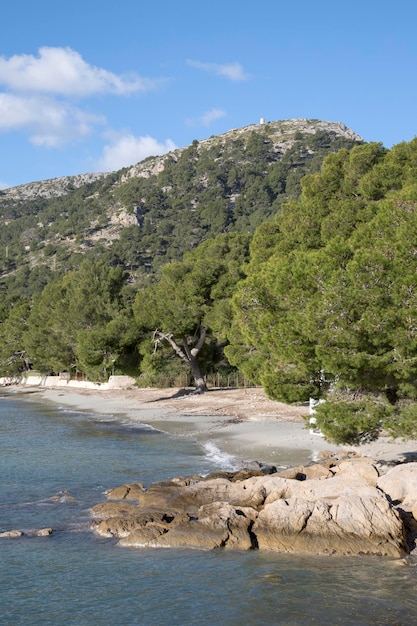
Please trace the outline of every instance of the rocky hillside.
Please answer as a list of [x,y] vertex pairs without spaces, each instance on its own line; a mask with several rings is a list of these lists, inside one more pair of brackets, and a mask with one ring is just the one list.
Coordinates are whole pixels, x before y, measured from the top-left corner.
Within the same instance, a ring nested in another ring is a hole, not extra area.
[[361,138],[343,124],[316,120],[294,119],[247,126],[190,145],[159,157],[151,157],[133,166],[110,174],[96,173],[37,182],[0,191],[0,271],[4,280],[14,280],[18,272],[42,274],[42,283],[51,271],[64,271],[79,265],[80,255],[104,255],[110,264],[120,264],[132,271],[137,281],[158,271],[162,264],[196,246],[202,241],[221,232],[233,231],[252,232],[262,222],[273,218],[283,202],[299,196],[301,179],[304,173],[318,171],[325,156],[342,148],[348,149],[361,142]]
[[58,197],[66,194],[85,185],[92,183],[96,180],[107,176],[107,173],[89,173],[79,175],[62,177],[24,184],[4,190],[0,193],[0,197],[4,200],[16,201],[21,202],[28,200],[32,200],[36,198],[48,198]]

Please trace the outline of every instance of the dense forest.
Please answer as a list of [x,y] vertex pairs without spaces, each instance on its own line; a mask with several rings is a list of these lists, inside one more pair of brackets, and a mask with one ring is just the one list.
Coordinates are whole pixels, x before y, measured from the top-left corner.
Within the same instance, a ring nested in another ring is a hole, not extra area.
[[57,196],[21,200],[6,195],[0,200],[1,218],[6,227],[1,231],[2,270],[0,316],[0,375],[11,376],[30,369],[46,373],[65,371],[103,381],[112,373],[129,373],[143,386],[195,385],[202,392],[208,384],[249,383],[263,386],[269,397],[287,402],[304,402],[310,397],[327,400],[317,407],[317,423],[329,441],[361,442],[378,437],[382,429],[396,435],[417,436],[417,139],[390,149],[320,128],[287,128],[285,151],[275,123],[207,141],[141,164],[147,175],[126,170],[105,176]]

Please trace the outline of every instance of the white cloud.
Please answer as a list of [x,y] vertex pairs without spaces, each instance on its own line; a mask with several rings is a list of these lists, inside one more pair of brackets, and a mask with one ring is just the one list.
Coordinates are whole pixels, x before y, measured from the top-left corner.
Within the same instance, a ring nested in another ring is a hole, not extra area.
[[192,60],[188,60],[187,63],[190,66],[200,70],[226,77],[227,78],[233,81],[241,81],[248,80],[249,76],[244,71],[241,65],[237,62],[227,64],[207,63]]
[[88,114],[65,102],[48,97],[34,96],[24,97],[20,95],[0,93],[0,131],[8,131],[21,129],[26,130],[32,143],[49,147],[55,147],[71,141],[82,139],[88,136],[96,124],[104,124],[106,120],[103,116]]
[[37,56],[29,55],[15,55],[8,58],[0,55],[0,85],[3,89],[0,93],[0,132],[21,130],[27,133],[30,141],[34,144],[49,147],[54,147],[84,139],[90,135],[96,126],[106,124],[106,119],[103,115],[87,113],[74,103],[74,98],[82,99],[97,94],[111,94],[123,96],[136,92],[145,92],[158,86],[161,81],[154,81],[134,75],[117,75],[109,71],[88,64],[79,53],[69,48],[41,47]]
[[135,136],[132,134],[128,133],[114,137],[110,144],[104,147],[102,156],[97,165],[100,171],[114,171],[135,164],[149,156],[162,155],[177,148],[172,140],[168,139],[165,142],[161,143],[149,135],[143,136]]
[[119,95],[125,95],[135,92],[143,92],[148,91],[156,87],[158,82],[135,75],[119,76],[107,70],[90,65],[84,61],[81,55],[70,48],[42,47],[39,51],[39,56],[27,55],[15,55],[9,58],[0,57],[0,83],[10,90],[19,92],[71,96],[88,96],[100,93],[113,93]]
[[212,108],[199,117],[193,118],[187,120],[187,124],[190,126],[198,125],[209,126],[213,122],[217,120],[226,116],[226,112],[224,110],[217,108]]

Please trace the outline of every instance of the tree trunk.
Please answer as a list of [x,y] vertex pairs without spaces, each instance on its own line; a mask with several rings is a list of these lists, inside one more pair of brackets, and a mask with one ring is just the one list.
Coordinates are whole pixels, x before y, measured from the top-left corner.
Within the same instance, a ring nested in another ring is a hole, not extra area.
[[196,387],[196,393],[203,393],[207,391],[207,387],[203,377],[201,373],[199,365],[195,357],[192,354],[188,361],[194,380]]
[[155,330],[153,334],[153,338],[155,345],[155,349],[160,341],[165,340],[171,345],[178,357],[182,359],[190,367],[196,387],[196,393],[204,393],[208,389],[201,373],[197,358],[199,352],[204,344],[206,333],[206,327],[202,326],[200,328],[200,336],[196,345],[192,349],[188,344],[187,338],[183,337],[183,350],[175,341],[172,335]]
[[183,343],[184,351],[186,356],[186,360],[189,365],[195,382],[196,388],[196,393],[203,393],[207,391],[207,387],[203,377],[202,377],[199,365],[197,360],[197,356],[199,353],[204,343],[206,336],[206,329],[204,326],[200,326],[200,336],[196,345],[191,349],[188,344],[187,338],[184,338]]

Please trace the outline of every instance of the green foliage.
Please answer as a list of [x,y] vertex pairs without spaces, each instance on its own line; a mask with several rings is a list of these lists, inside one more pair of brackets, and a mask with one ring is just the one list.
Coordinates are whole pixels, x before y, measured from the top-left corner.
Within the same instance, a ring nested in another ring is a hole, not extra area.
[[[181,345],[195,346],[204,327],[205,339],[199,350],[200,370],[206,375],[231,372],[223,351],[231,331],[231,296],[243,274],[242,261],[246,262],[248,241],[257,227],[263,224],[265,248],[257,252],[258,258],[273,254],[279,230],[272,221],[289,198],[298,199],[301,192],[300,181],[304,173],[318,171],[325,155],[342,147],[349,148],[356,143],[316,129],[312,121],[309,132],[295,134],[293,145],[282,155],[276,134],[282,132],[286,141],[289,129],[276,123],[252,130],[227,134],[201,143],[195,141],[187,148],[158,159],[150,158],[141,164],[142,174],[132,177],[132,170],[125,169],[76,188],[69,184],[60,196],[30,198],[4,193],[0,199],[0,264],[2,297],[0,301],[0,359],[4,366],[18,371],[30,362],[43,372],[79,371],[96,380],[105,379],[109,373],[135,369],[140,358],[135,348],[139,332],[132,315],[133,292],[138,291],[149,300],[136,306],[136,316],[145,326],[174,334]],[[177,377],[185,370],[171,362],[170,367]],[[253,357],[250,361],[251,377],[256,375]],[[168,368],[166,358],[156,369]],[[151,369],[145,354],[144,369]],[[244,234],[233,239],[232,232]],[[25,315],[17,314],[22,305]],[[236,327],[233,335],[241,337]]]
[[[18,268],[42,265],[61,275],[80,266],[78,255],[105,259],[110,265],[121,265],[132,273],[139,284],[146,284],[150,276],[159,275],[161,267],[172,260],[181,260],[185,250],[195,249],[202,241],[225,232],[253,232],[258,226],[278,213],[283,202],[289,198],[298,198],[301,191],[300,181],[304,173],[318,171],[325,156],[343,146],[349,148],[356,143],[337,136],[331,132],[317,131],[311,123],[312,134],[299,135],[292,147],[282,155],[271,134],[274,129],[279,133],[279,124],[215,138],[209,142],[194,142],[187,148],[163,157],[163,168],[161,172],[161,159],[149,158],[140,165],[149,170],[142,176],[128,176],[125,169],[75,189],[69,186],[63,196],[23,200],[0,197],[0,216],[2,223],[0,234],[0,270],[7,274],[6,282]],[[123,208],[137,223],[117,225],[117,215]]]
[[27,329],[23,336],[25,349],[36,369],[43,372],[78,371],[85,373],[94,380],[105,380],[114,370],[120,357],[131,351],[137,340],[137,331],[132,316],[129,300],[124,294],[126,275],[120,267],[108,267],[101,261],[90,261],[85,259],[77,271],[70,272],[61,279],[49,284],[35,300],[27,322]]
[[386,432],[394,438],[400,437],[408,439],[417,439],[417,403],[408,401],[406,402],[400,402],[397,411],[393,412],[389,419],[384,422],[384,428]]
[[340,401],[329,399],[317,406],[315,417],[317,426],[329,442],[337,444],[348,444],[357,445],[375,440],[379,437],[384,422],[393,410],[387,404],[364,400],[350,401],[344,399]]
[[[170,344],[178,356],[196,368],[194,376],[202,375],[203,371],[196,360],[197,354],[203,355],[203,364],[221,358],[221,353],[216,357],[216,348],[211,344],[225,340],[230,322],[230,298],[239,279],[243,277],[242,266],[247,257],[250,237],[235,233],[222,235],[203,243],[194,251],[186,254],[182,262],[171,262],[163,267],[161,279],[138,294],[133,308],[137,325],[152,332],[157,345],[163,341]],[[154,357],[142,360],[142,374],[147,374],[146,380],[154,380],[156,373],[160,371],[161,359]]]
[[[414,433],[412,401],[417,400],[417,253],[417,186],[415,182],[417,145],[415,140],[387,152],[378,144],[367,144],[327,157],[320,174],[303,178],[301,200],[285,204],[272,225],[264,224],[256,232],[251,245],[251,259],[247,269],[247,277],[238,286],[232,299],[233,321],[229,334],[230,344],[225,350],[230,362],[252,380],[262,384],[270,397],[287,401],[303,400],[308,396],[328,398],[320,409],[321,423],[325,435],[336,441],[359,441],[376,436],[389,415],[392,420],[392,432]],[[359,402],[343,399],[336,402],[333,389],[336,383],[362,393],[365,399]],[[408,408],[399,410],[405,401]],[[385,396],[385,402],[376,399]]]
[[29,311],[29,302],[23,302],[13,305],[8,312],[8,315],[0,325],[0,376],[12,376],[20,374],[29,368],[28,358],[24,348],[23,335],[27,328],[27,318]]
[[192,378],[190,368],[181,360],[175,357],[170,346],[162,345],[155,351],[154,344],[151,337],[147,336],[139,345],[139,352],[141,356],[140,371],[141,372],[137,380],[140,387],[158,387],[162,388],[175,387],[186,387],[192,385]]

